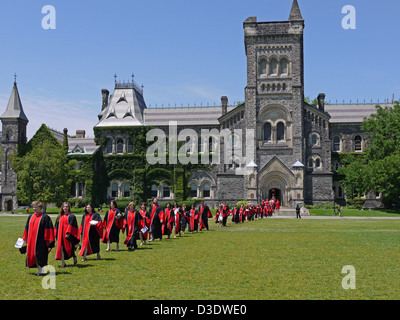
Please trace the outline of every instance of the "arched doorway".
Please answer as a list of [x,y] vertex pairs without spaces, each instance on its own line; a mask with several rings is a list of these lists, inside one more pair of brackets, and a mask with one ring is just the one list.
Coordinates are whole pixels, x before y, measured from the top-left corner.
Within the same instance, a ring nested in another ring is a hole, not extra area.
[[273,188],[269,190],[268,195],[268,200],[271,200],[274,196],[275,198],[275,199],[279,200],[280,203],[282,203],[282,193],[280,189],[276,188]]
[[13,207],[13,204],[12,199],[7,199],[5,202],[4,207],[6,212],[7,211],[12,211]]

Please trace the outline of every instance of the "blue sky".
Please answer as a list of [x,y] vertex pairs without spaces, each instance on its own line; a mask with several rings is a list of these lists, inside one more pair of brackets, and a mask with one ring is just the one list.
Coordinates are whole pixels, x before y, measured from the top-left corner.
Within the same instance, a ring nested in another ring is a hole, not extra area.
[[[3,2],[0,12],[0,112],[5,109],[11,92],[15,72],[24,109],[29,119],[28,137],[32,136],[42,123],[60,131],[67,126],[71,135],[78,129],[84,129],[91,137],[101,108],[101,89],[106,88],[112,93],[115,73],[119,80],[129,80],[133,71],[137,83],[144,86],[144,95],[147,106],[218,105],[222,95],[228,96],[230,104],[244,100],[244,89],[246,85],[246,62],[243,33],[243,21],[250,16],[257,16],[258,21],[287,21],[293,0],[204,0],[200,1],[182,0],[113,0],[81,1],[49,0],[43,1],[19,0]],[[314,98],[322,91],[331,102],[374,100],[400,98],[400,46],[399,1],[379,0],[298,0],[305,23],[304,44],[305,76],[305,95]],[[342,29],[342,7],[352,4],[356,10],[356,30]],[[56,8],[56,30],[42,29],[42,8],[47,4]]]

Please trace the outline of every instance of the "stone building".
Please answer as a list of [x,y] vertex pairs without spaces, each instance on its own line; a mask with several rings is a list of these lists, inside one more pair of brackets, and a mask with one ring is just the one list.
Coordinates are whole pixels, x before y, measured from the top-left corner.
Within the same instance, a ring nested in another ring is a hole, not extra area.
[[[247,61],[247,84],[244,90],[245,101],[239,105],[228,106],[228,97],[221,97],[221,106],[147,108],[142,89],[134,80],[127,82],[116,82],[112,94],[106,89],[102,90],[102,105],[98,117],[99,121],[93,129],[98,133],[97,141],[79,136],[69,140],[69,152],[71,156],[99,153],[104,156],[115,155],[123,158],[135,153],[128,128],[151,127],[166,135],[163,148],[168,149],[173,138],[192,143],[187,153],[210,154],[216,156],[217,161],[211,160],[212,170],[199,170],[193,173],[188,182],[191,197],[206,199],[209,204],[216,205],[222,201],[233,203],[242,200],[256,202],[276,196],[285,207],[292,207],[299,203],[311,203],[343,201],[345,196],[340,184],[333,180],[333,174],[340,166],[334,154],[342,152],[362,152],[368,138],[361,130],[362,121],[376,111],[374,104],[341,105],[325,104],[325,93],[317,96],[318,105],[314,105],[304,102],[304,64],[303,33],[305,25],[297,0],[293,0],[288,21],[258,22],[256,17],[250,17],[243,22],[245,50]],[[1,118],[3,126],[2,151],[2,208],[10,208],[9,199],[17,203],[11,192],[15,186],[15,174],[7,168],[6,154],[15,147],[17,142],[26,142],[26,126],[28,121],[24,115],[15,83],[9,105]],[[131,196],[129,180],[110,177],[107,199]],[[170,185],[151,186],[151,194],[166,201],[176,198]],[[77,182],[75,195],[82,198],[85,193],[85,182]],[[221,139],[222,132],[230,133]]]

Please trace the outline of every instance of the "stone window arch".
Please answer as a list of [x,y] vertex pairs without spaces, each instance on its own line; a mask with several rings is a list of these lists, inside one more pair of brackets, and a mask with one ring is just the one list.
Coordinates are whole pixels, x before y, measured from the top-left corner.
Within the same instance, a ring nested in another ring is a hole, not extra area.
[[357,152],[361,152],[363,151],[362,142],[362,137],[360,135],[356,135],[354,138],[354,151]]
[[285,75],[285,76],[289,75],[289,62],[287,58],[282,58],[280,61],[280,73],[281,75]]
[[311,146],[320,146],[320,137],[318,133],[313,132],[313,133],[310,134],[310,142]]
[[190,189],[191,189],[190,193],[190,197],[195,198],[199,197],[198,196],[197,192],[198,188],[198,186],[197,182],[192,182],[190,185]]
[[122,138],[117,138],[116,143],[116,153],[119,154],[123,154],[124,152],[124,142]]
[[337,136],[337,135],[333,137],[332,142],[332,151],[335,152],[340,152],[341,150],[341,140],[340,136]]
[[263,131],[264,142],[271,142],[272,140],[272,128],[271,123],[267,122],[264,124]]
[[285,124],[282,122],[278,122],[276,129],[277,134],[276,138],[277,142],[281,141],[285,141]]
[[106,154],[112,154],[113,152],[113,139],[109,137],[108,139],[107,137],[106,150]]
[[273,76],[277,76],[278,74],[278,60],[275,58],[271,58],[269,62],[269,75]]
[[202,194],[203,198],[210,198],[211,196],[211,184],[209,182],[205,182],[202,186]]
[[267,62],[266,58],[262,58],[259,63],[259,74],[260,76],[265,75],[267,75]]

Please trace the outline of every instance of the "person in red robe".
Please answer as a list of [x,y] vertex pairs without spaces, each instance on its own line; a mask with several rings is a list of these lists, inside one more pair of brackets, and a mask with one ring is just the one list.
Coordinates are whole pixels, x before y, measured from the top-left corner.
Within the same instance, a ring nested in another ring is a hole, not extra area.
[[280,203],[278,199],[276,201],[276,210],[279,211],[280,209]]
[[24,247],[26,250],[26,266],[30,268],[38,267],[38,272],[36,275],[44,275],[42,268],[48,264],[48,254],[53,247],[55,242],[54,229],[51,219],[48,215],[42,212],[43,206],[40,201],[33,201],[32,206],[34,211],[35,212],[28,217],[23,236],[23,239],[28,246]]
[[197,210],[196,211],[195,206],[196,205],[192,204],[191,208],[187,214],[188,219],[189,223],[189,230],[192,234],[194,230],[195,231],[198,232],[198,228],[199,214]]
[[234,208],[233,207],[232,222],[233,222],[237,224],[238,224],[240,220],[239,213],[239,209],[236,204]]
[[120,230],[124,230],[123,225],[124,220],[122,215],[120,211],[117,207],[117,203],[115,200],[111,200],[110,207],[106,214],[104,218],[104,222],[105,230],[103,236],[102,242],[107,243],[107,247],[106,251],[110,251],[110,245],[112,242],[116,242],[116,251],[120,250],[119,249],[119,236]]
[[158,203],[158,199],[154,197],[153,202],[153,204],[150,215],[150,242],[153,241],[158,238],[162,241],[162,226],[164,219],[164,212],[162,208]]
[[127,230],[127,237],[124,243],[128,246],[128,250],[137,249],[137,242],[136,242],[139,238],[139,221],[141,216],[137,210],[135,210],[135,205],[132,201],[128,205],[126,213],[124,219],[124,229]]
[[103,236],[103,226],[101,217],[99,213],[95,212],[93,205],[89,203],[86,207],[84,212],[79,230],[79,232],[81,235],[81,249],[79,255],[83,256],[82,261],[83,263],[86,259],[86,256],[97,253],[97,260],[100,260],[100,240]]
[[172,210],[171,205],[170,203],[167,203],[164,212],[164,221],[162,227],[162,234],[168,236],[168,239],[170,239],[170,234],[171,236],[173,226],[175,219],[174,214]]
[[174,219],[175,230],[174,233],[174,238],[176,238],[176,236],[178,233],[180,237],[181,235],[181,222],[183,214],[183,210],[179,207],[177,202],[175,202],[174,205],[173,209]]
[[150,214],[146,209],[146,203],[142,202],[140,211],[139,212],[140,218],[138,223],[139,227],[139,236],[141,241],[140,245],[146,244],[146,241],[148,237],[148,232],[150,224]]
[[70,212],[70,208],[68,202],[64,202],[61,207],[55,223],[55,236],[57,240],[56,251],[56,260],[62,260],[61,268],[66,267],[66,260],[69,260],[72,256],[75,266],[77,263],[77,258],[75,254],[76,246],[79,243],[80,239],[77,221],[75,215]]

